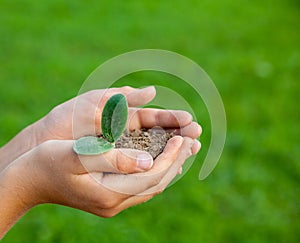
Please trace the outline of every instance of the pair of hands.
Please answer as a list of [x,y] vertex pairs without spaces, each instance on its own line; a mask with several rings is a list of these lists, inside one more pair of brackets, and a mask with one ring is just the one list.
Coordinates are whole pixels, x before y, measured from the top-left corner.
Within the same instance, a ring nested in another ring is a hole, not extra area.
[[[154,87],[139,89],[127,87],[102,90],[96,90],[85,93],[56,107],[46,116],[32,125],[26,128],[6,145],[0,149],[0,198],[0,235],[5,233],[17,219],[33,206],[43,203],[55,203],[77,208],[104,217],[110,217],[131,206],[147,201],[157,194],[163,191],[180,170],[183,163],[190,156],[198,152],[201,144],[195,139],[201,134],[201,127],[196,123],[192,121],[192,116],[184,111],[171,111],[155,109],[143,109],[134,107],[144,105],[155,97],[155,91]],[[176,136],[169,140],[162,154],[158,156],[153,164],[152,158],[146,152],[126,149],[114,149],[104,154],[95,156],[77,156],[72,149],[74,139],[87,135],[101,134],[100,118],[104,105],[109,98],[116,93],[121,93],[126,96],[129,106],[128,129],[149,128],[156,126],[175,129],[176,133],[182,136]]]

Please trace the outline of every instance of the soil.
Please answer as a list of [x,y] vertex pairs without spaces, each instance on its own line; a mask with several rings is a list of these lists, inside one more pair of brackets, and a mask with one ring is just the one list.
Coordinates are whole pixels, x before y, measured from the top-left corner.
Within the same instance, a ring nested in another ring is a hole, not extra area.
[[166,145],[168,140],[174,136],[174,135],[173,131],[167,131],[159,127],[153,127],[155,128],[147,129],[143,128],[139,130],[135,130],[131,131],[125,130],[125,131],[121,137],[115,142],[116,148],[128,148],[141,150],[149,152],[153,158],[154,159],[163,151]]

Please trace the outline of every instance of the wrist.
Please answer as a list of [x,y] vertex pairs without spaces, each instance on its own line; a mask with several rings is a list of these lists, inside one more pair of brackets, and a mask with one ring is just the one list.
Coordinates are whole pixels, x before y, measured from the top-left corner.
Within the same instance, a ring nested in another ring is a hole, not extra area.
[[7,231],[11,228],[14,223],[26,213],[29,209],[38,204],[38,200],[36,200],[36,193],[30,182],[30,176],[24,170],[21,165],[21,159],[23,161],[25,156],[22,156],[0,173],[0,219],[1,217],[0,226],[0,240]]
[[44,124],[43,119],[42,119],[32,124],[25,128],[20,132],[6,144],[2,147],[0,149],[0,173],[13,161],[25,153],[38,145],[44,141],[43,132],[42,134]]

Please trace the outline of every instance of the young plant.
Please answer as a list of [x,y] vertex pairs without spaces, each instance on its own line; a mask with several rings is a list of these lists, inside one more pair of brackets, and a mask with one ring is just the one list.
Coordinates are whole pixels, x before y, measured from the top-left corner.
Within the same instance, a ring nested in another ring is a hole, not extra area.
[[109,151],[115,147],[115,142],[122,134],[125,128],[127,120],[128,114],[128,106],[127,101],[124,95],[120,94],[116,94],[111,97],[107,102],[104,107],[102,114],[101,125],[103,137],[99,137],[89,136],[83,137],[75,141],[73,148],[76,153],[82,155],[94,155],[103,153]]

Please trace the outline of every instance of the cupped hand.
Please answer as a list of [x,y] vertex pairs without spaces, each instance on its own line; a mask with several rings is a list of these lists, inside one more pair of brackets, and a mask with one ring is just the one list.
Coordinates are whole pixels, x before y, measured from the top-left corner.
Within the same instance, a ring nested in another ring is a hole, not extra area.
[[[129,109],[129,114],[127,127],[131,130],[143,127],[150,128],[157,126],[174,129],[176,134],[189,137],[194,139],[201,135],[201,127],[196,123],[192,121],[192,117],[188,112],[182,111],[163,110],[146,108],[148,109],[137,108],[135,107],[144,105],[153,99],[156,94],[155,88],[153,86],[140,89],[125,86],[127,87],[105,89],[107,90],[93,90],[83,94],[57,106],[48,114],[37,122],[26,128],[8,143],[4,147],[0,148],[2,159],[0,167],[1,172],[7,165],[26,152],[48,140],[68,140],[77,139],[80,137],[88,135],[96,135],[101,134],[101,116],[103,108],[107,100],[114,94],[121,93],[125,95],[128,101]],[[199,147],[199,144],[194,146]]]
[[157,126],[167,129],[173,129],[177,135],[186,136],[195,139],[201,135],[201,127],[197,123],[192,121],[192,116],[188,112],[179,110],[166,110],[147,108],[136,108],[136,106],[141,106],[146,104],[152,100],[156,94],[155,88],[152,86],[141,89],[132,88],[127,86],[119,88],[113,88],[105,90],[96,90],[90,91],[68,101],[54,108],[43,120],[43,125],[41,130],[40,141],[51,140],[64,140],[77,139],[83,136],[94,135],[101,135],[101,116],[103,108],[107,100],[114,94],[121,93],[126,96],[129,106],[127,128],[130,130],[144,128],[151,128]]
[[[58,106],[51,111],[46,117],[26,128],[0,150],[1,159],[0,168],[0,175],[1,193],[0,204],[2,208],[0,215],[2,222],[0,226],[0,239],[16,220],[30,208],[40,203],[55,203],[74,207],[104,217],[110,217],[130,206],[146,201],[164,190],[170,181],[176,176],[185,160],[191,155],[197,153],[200,148],[200,142],[195,139],[201,134],[201,127],[196,123],[192,121],[192,116],[184,111],[177,111],[134,108],[149,102],[155,95],[155,90],[152,86],[144,89],[135,89],[128,87],[91,91]],[[149,154],[141,151],[124,149],[115,149],[99,156],[85,156],[81,157],[75,154],[72,148],[75,139],[87,135],[93,135],[101,133],[100,119],[103,107],[107,99],[117,93],[123,93],[127,98],[130,107],[127,128],[131,130],[144,127],[149,128],[156,126],[174,130],[180,136],[176,136],[169,140],[163,153],[153,162]]]
[[149,102],[154,98],[156,93],[154,87],[149,87],[142,89],[133,88],[126,86],[126,87],[95,90],[90,91],[80,95],[56,107],[47,115],[41,120],[41,129],[38,133],[39,140],[57,140],[77,139],[83,136],[101,134],[101,117],[102,111],[106,102],[112,95],[120,93],[124,95],[127,99],[129,107],[141,106]]
[[[158,193],[162,192],[170,181],[176,176],[177,172],[186,159],[192,155],[193,139],[186,137],[176,136],[169,140],[164,152],[155,160],[153,165],[152,161],[148,159],[148,168],[145,167],[147,156],[143,151],[126,151],[119,149],[115,149],[104,154],[95,156],[85,156],[87,159],[83,161],[73,152],[72,148],[74,140],[53,140],[45,142],[16,160],[7,170],[12,176],[16,178],[15,183],[22,189],[19,193],[22,202],[29,208],[42,203],[54,203],[68,206],[79,209],[104,217],[110,217],[131,206],[148,200]],[[142,167],[139,167],[139,157],[143,160]],[[22,191],[27,191],[23,195]]]

